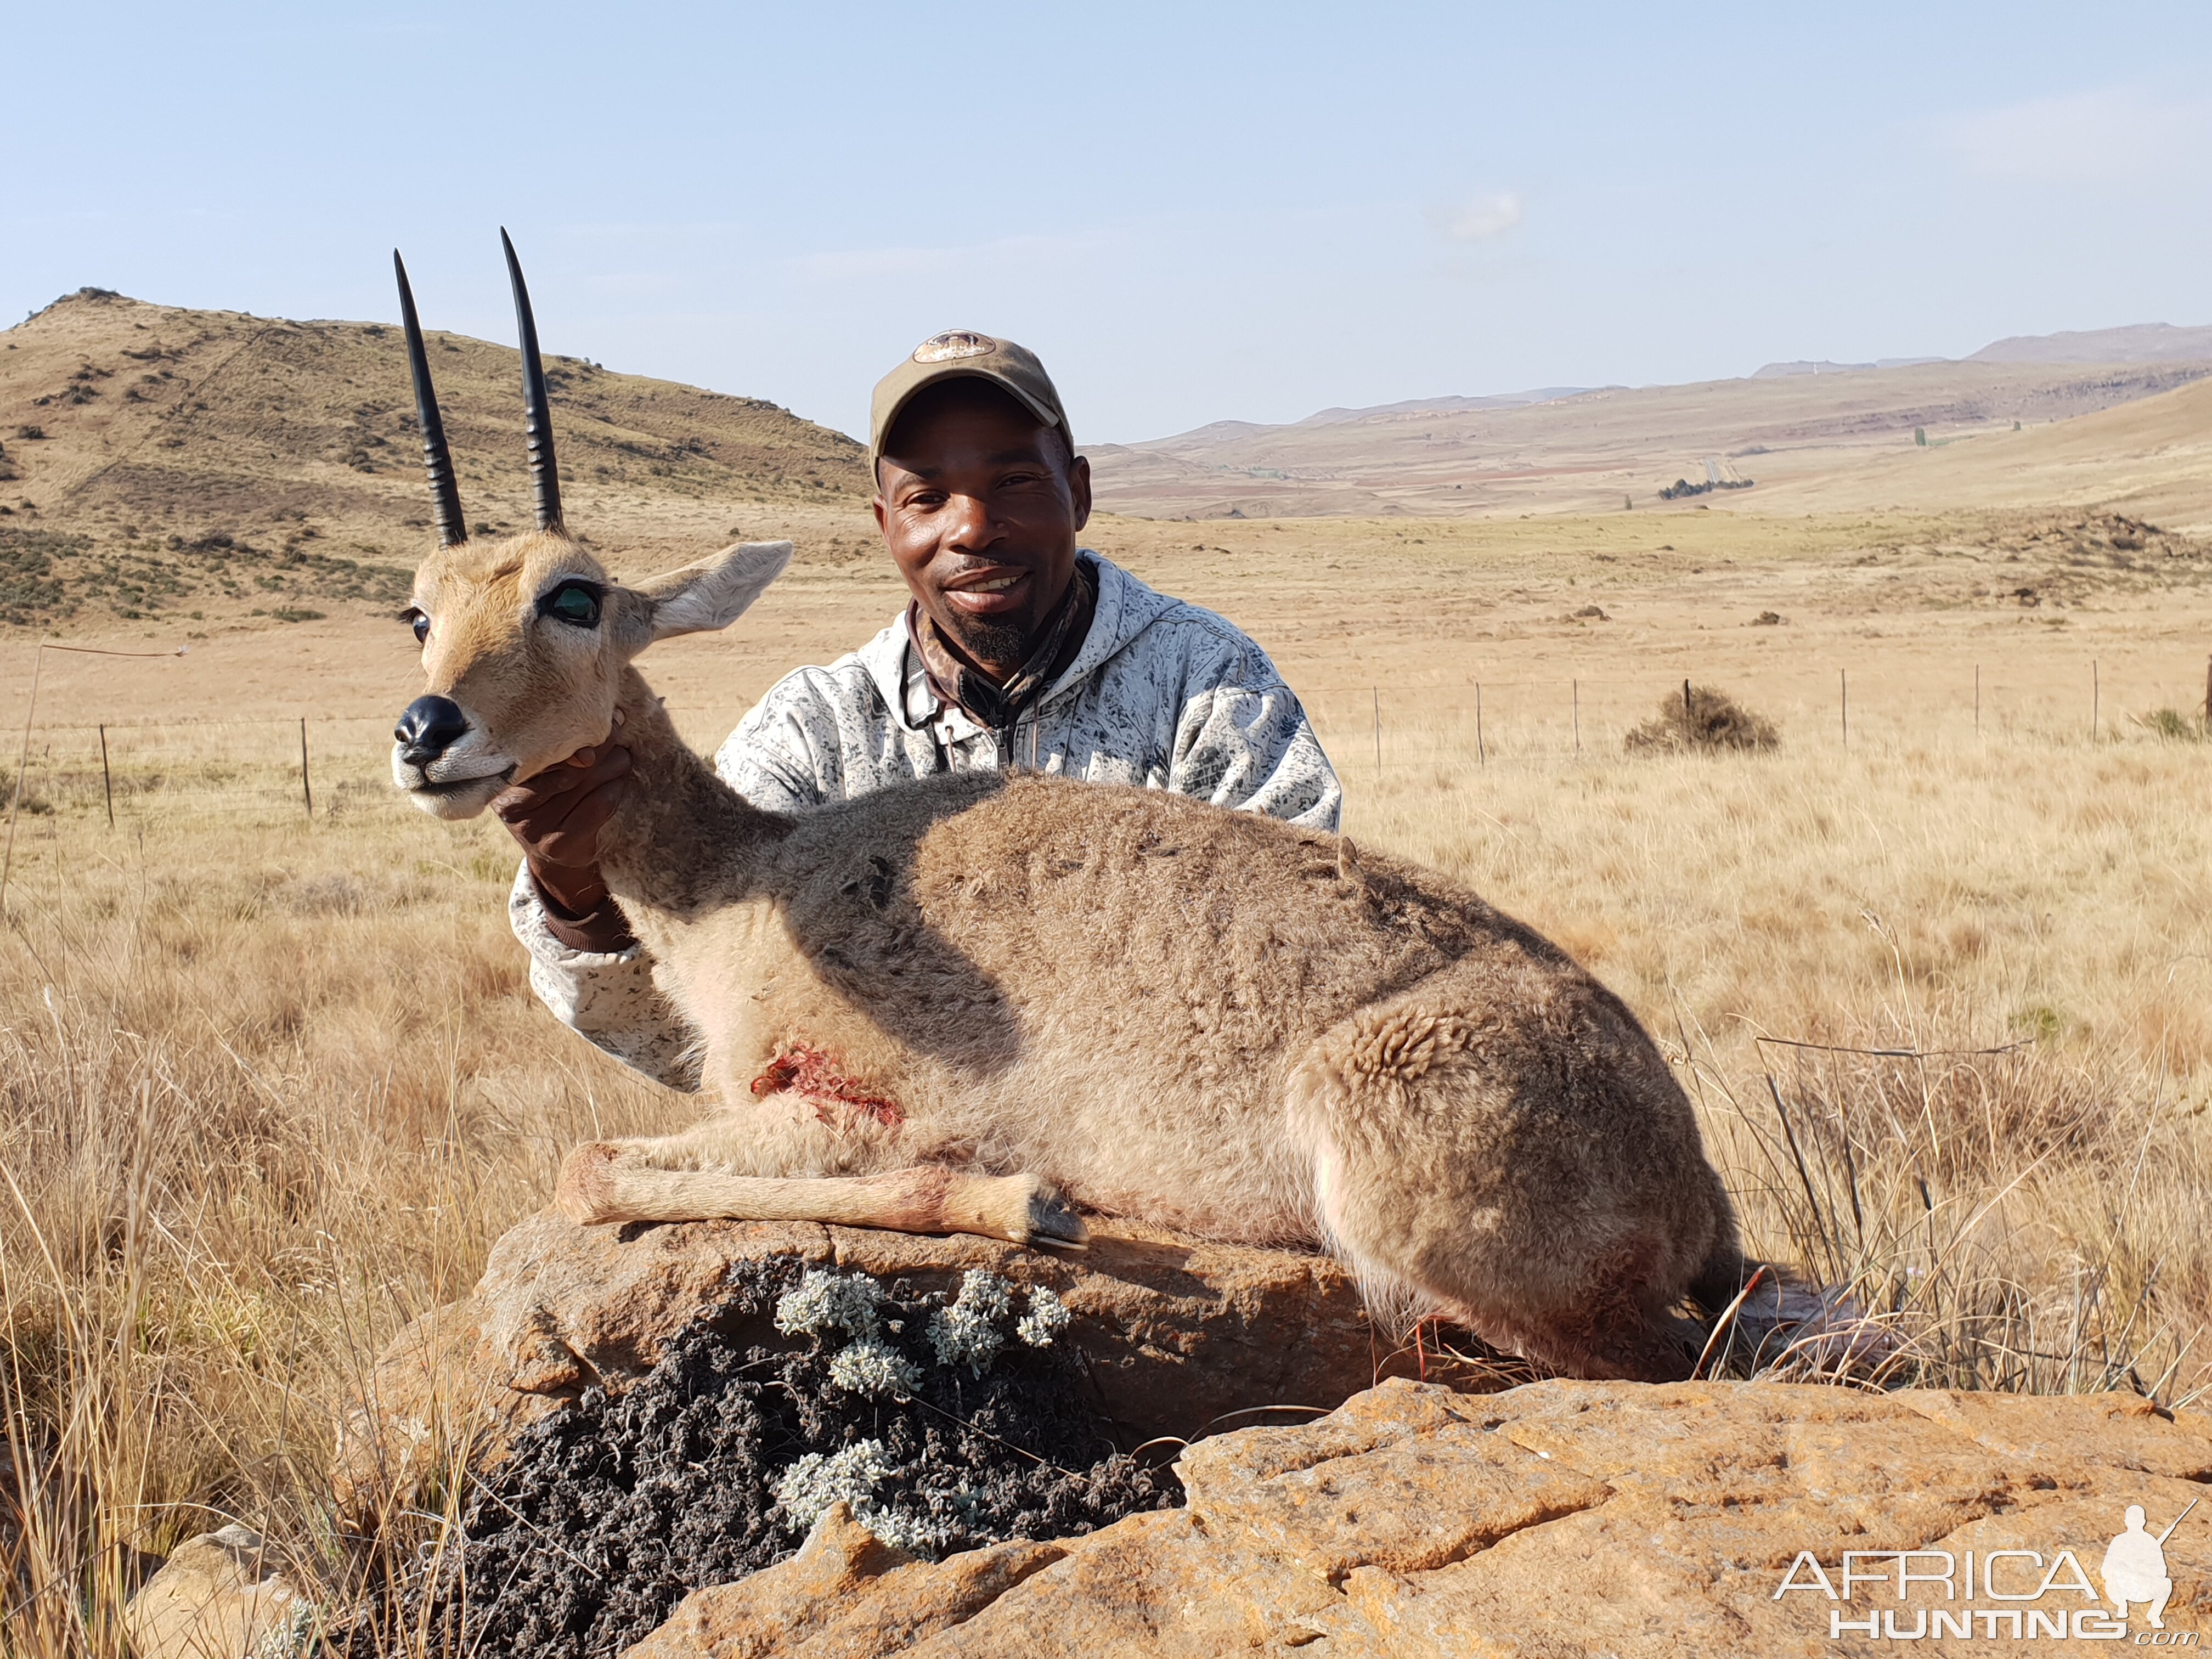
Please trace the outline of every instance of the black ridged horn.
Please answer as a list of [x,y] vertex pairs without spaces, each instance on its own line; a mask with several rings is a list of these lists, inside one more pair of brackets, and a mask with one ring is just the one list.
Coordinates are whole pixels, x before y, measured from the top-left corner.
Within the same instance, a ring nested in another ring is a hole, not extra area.
[[467,532],[451,459],[428,363],[426,348],[407,272],[397,248],[394,259],[427,475],[431,488],[434,516],[441,546],[453,547],[466,542]]
[[529,296],[515,250],[503,227],[501,234],[515,305],[521,353],[529,459],[537,526],[542,532],[564,529],[550,419],[550,399]]

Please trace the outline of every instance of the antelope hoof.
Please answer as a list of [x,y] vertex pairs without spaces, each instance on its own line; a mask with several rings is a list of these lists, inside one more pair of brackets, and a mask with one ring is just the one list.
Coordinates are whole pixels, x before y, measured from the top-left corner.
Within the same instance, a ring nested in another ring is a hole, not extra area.
[[1074,1210],[1050,1184],[1034,1174],[1024,1173],[1003,1176],[955,1176],[945,1195],[937,1225],[946,1231],[970,1232],[1030,1247],[1069,1250],[1085,1249],[1087,1231]]
[[564,1160],[555,1192],[554,1205],[568,1219],[580,1226],[608,1224],[626,1219],[614,1204],[613,1185],[609,1169],[618,1155],[618,1149],[611,1144],[587,1143],[573,1149]]
[[1053,1186],[1034,1176],[1020,1177],[1029,1184],[1026,1209],[1027,1237],[1016,1241],[1036,1248],[1074,1253],[1087,1250],[1088,1230],[1077,1212]]

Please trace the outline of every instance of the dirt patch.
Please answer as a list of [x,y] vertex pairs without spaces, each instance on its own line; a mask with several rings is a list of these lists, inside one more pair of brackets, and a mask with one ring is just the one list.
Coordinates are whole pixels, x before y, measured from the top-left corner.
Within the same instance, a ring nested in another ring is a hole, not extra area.
[[[1016,1291],[992,1274],[970,1273],[957,1297],[774,1260],[734,1266],[726,1304],[689,1330],[647,1378],[611,1399],[597,1388],[528,1431],[465,1511],[462,1548],[449,1552],[431,1593],[434,1650],[495,1652],[528,1659],[595,1659],[617,1654],[657,1627],[689,1590],[737,1579],[789,1556],[820,1512],[842,1497],[879,1536],[915,1553],[937,1556],[1003,1540],[1084,1534],[1132,1513],[1175,1506],[1182,1495],[1173,1479],[1114,1450],[1073,1350],[1052,1341],[1066,1315],[1048,1292]],[[730,1322],[772,1316],[796,1346],[738,1350],[720,1333]],[[424,1590],[419,1583],[391,1598],[390,1613],[412,1626]],[[352,1644],[357,1659],[377,1651],[374,1631],[362,1627]]]

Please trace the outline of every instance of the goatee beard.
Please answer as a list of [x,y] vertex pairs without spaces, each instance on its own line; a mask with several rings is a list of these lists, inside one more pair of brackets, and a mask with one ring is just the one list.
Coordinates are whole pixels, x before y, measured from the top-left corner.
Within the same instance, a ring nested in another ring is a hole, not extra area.
[[959,630],[952,635],[953,642],[977,665],[1016,667],[1023,661],[1027,635],[1021,627],[1001,622],[963,618]]

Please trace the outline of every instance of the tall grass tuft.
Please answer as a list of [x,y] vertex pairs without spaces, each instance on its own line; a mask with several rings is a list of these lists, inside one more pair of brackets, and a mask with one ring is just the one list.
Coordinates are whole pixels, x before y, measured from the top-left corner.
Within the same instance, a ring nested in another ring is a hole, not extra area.
[[1692,1065],[1712,1142],[1734,1188],[1753,1254],[1792,1265],[1817,1285],[1845,1292],[1881,1337],[1849,1356],[1837,1342],[1810,1341],[1774,1368],[1784,1380],[1841,1376],[1865,1384],[2057,1394],[2130,1390],[2175,1407],[2193,1402],[2208,1384],[2199,1340],[2212,1295],[2212,1156],[2164,1079],[2113,1056],[2068,1056],[2034,1039],[1978,1048],[1920,1048],[1898,1032],[1875,1032],[1858,1044],[1758,1043],[1764,1069],[1749,1079],[1700,1056]]

